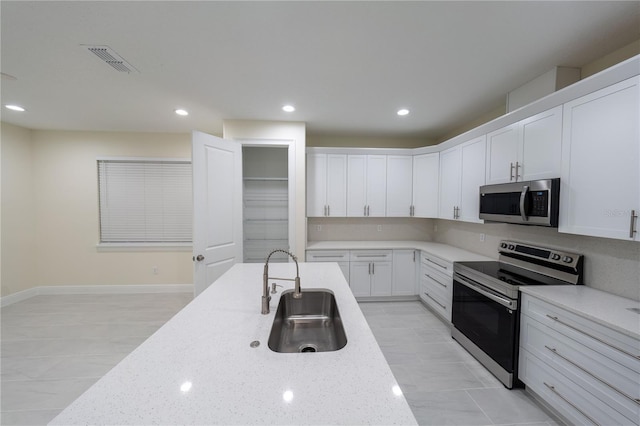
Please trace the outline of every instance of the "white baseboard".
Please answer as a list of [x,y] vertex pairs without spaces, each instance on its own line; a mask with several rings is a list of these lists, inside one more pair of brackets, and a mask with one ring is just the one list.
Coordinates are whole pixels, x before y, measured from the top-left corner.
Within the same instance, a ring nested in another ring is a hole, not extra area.
[[74,286],[40,286],[25,290],[6,296],[0,298],[0,307],[4,307],[30,298],[39,295],[58,295],[81,294],[133,294],[156,293],[194,293],[194,284],[158,284],[156,285],[94,285]]

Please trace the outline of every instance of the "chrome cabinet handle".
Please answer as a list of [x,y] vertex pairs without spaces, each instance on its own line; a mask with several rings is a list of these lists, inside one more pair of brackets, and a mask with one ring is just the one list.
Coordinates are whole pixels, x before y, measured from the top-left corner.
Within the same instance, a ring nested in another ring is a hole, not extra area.
[[330,205],[327,205],[327,216],[330,216]]
[[623,349],[616,346],[612,345],[605,341],[572,325],[569,324],[561,320],[556,316],[552,316],[548,314],[546,314],[547,317],[557,322],[578,332],[587,336],[620,352],[632,357],[636,359],[640,359],[640,355],[635,355]]
[[324,216],[327,216],[327,205],[324,205]]
[[372,263],[372,274],[375,275],[375,263]]
[[547,384],[548,383],[544,382],[542,383],[552,392],[572,407],[586,418],[592,423],[597,426],[601,425],[598,423],[593,419],[585,413],[574,404],[567,399],[555,389],[555,386]]
[[521,177],[518,172],[519,168],[523,166],[518,163],[520,162],[516,162],[515,171],[515,180],[518,181],[518,178]]
[[447,288],[447,285],[442,283],[435,278],[428,274],[425,274],[426,276],[430,278],[437,283],[446,288]]
[[635,210],[631,210],[630,225],[629,238],[633,239],[634,238],[634,234],[638,232],[637,231],[634,226],[635,222],[635,218],[636,220],[638,217]]
[[369,263],[368,266],[368,274],[371,275],[371,263]]
[[367,205],[367,216],[370,216],[370,207],[371,206]]
[[435,262],[428,258],[425,258],[427,261],[445,270],[449,269],[445,266],[439,264]]
[[526,195],[529,189],[529,186],[525,185],[522,190],[520,197],[519,208],[520,206],[520,212],[521,216],[524,221],[528,221],[528,218],[525,211],[525,203]]
[[426,292],[423,292],[426,296],[438,305],[443,309],[446,310],[446,306],[442,304],[439,302]]
[[512,162],[511,161],[510,166],[510,180],[511,182],[514,178],[513,176],[514,166]]
[[603,379],[595,375],[589,371],[568,358],[559,353],[556,348],[552,348],[546,345],[543,346],[551,352],[564,360],[572,365],[610,388],[626,398],[639,405],[640,405],[640,399],[631,397],[627,394],[621,390],[612,385]]

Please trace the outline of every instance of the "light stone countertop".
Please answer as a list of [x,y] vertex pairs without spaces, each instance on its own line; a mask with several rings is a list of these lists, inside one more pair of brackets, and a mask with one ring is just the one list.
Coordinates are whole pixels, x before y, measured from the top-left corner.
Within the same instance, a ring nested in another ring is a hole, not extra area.
[[306,250],[357,250],[390,249],[412,249],[425,251],[448,262],[463,261],[479,261],[496,260],[485,256],[445,244],[439,243],[420,241],[308,241]]
[[[297,424],[342,424],[415,425],[416,421],[360,309],[336,263],[300,263],[301,289],[326,288],[334,292],[348,341],[343,349],[333,352],[284,354],[271,351],[266,345],[282,289],[272,296],[270,315],[260,314],[263,264],[237,264],[175,316],[54,419],[51,425],[98,424]],[[295,277],[295,264],[272,263],[269,275],[280,277]],[[260,340],[259,348],[250,348],[250,342]],[[294,283],[281,281],[286,290]]]
[[535,297],[615,330],[634,338],[640,340],[640,314],[632,311],[627,308],[640,309],[640,302],[581,285],[566,285],[562,286],[534,286],[520,287],[521,292]]

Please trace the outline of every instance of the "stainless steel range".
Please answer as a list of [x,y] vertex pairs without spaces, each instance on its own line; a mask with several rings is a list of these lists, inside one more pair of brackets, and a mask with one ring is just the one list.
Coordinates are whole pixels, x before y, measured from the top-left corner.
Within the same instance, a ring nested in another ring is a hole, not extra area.
[[533,285],[574,285],[583,284],[583,259],[582,255],[510,241],[500,241],[499,250],[499,261],[455,262],[452,311],[452,337],[462,345],[508,388],[512,388],[521,384],[517,378],[517,369],[519,334],[519,287]]

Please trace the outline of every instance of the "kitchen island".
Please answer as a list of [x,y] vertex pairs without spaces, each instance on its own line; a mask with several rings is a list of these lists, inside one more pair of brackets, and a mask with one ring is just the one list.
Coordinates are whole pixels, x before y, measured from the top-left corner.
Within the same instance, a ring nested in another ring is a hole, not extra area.
[[[284,286],[272,297],[269,315],[260,314],[263,264],[237,264],[194,300],[75,401],[49,424],[56,425],[85,424],[289,424],[417,424],[414,417],[370,329],[337,264],[300,263],[301,289],[323,288],[331,290],[335,295],[347,338],[347,345],[339,351],[310,353],[277,353],[270,350],[267,342],[282,290],[294,287],[292,282],[269,280]],[[269,265],[270,276],[290,278],[295,277],[295,264],[274,264]],[[252,341],[260,341],[259,347],[250,347]]]

